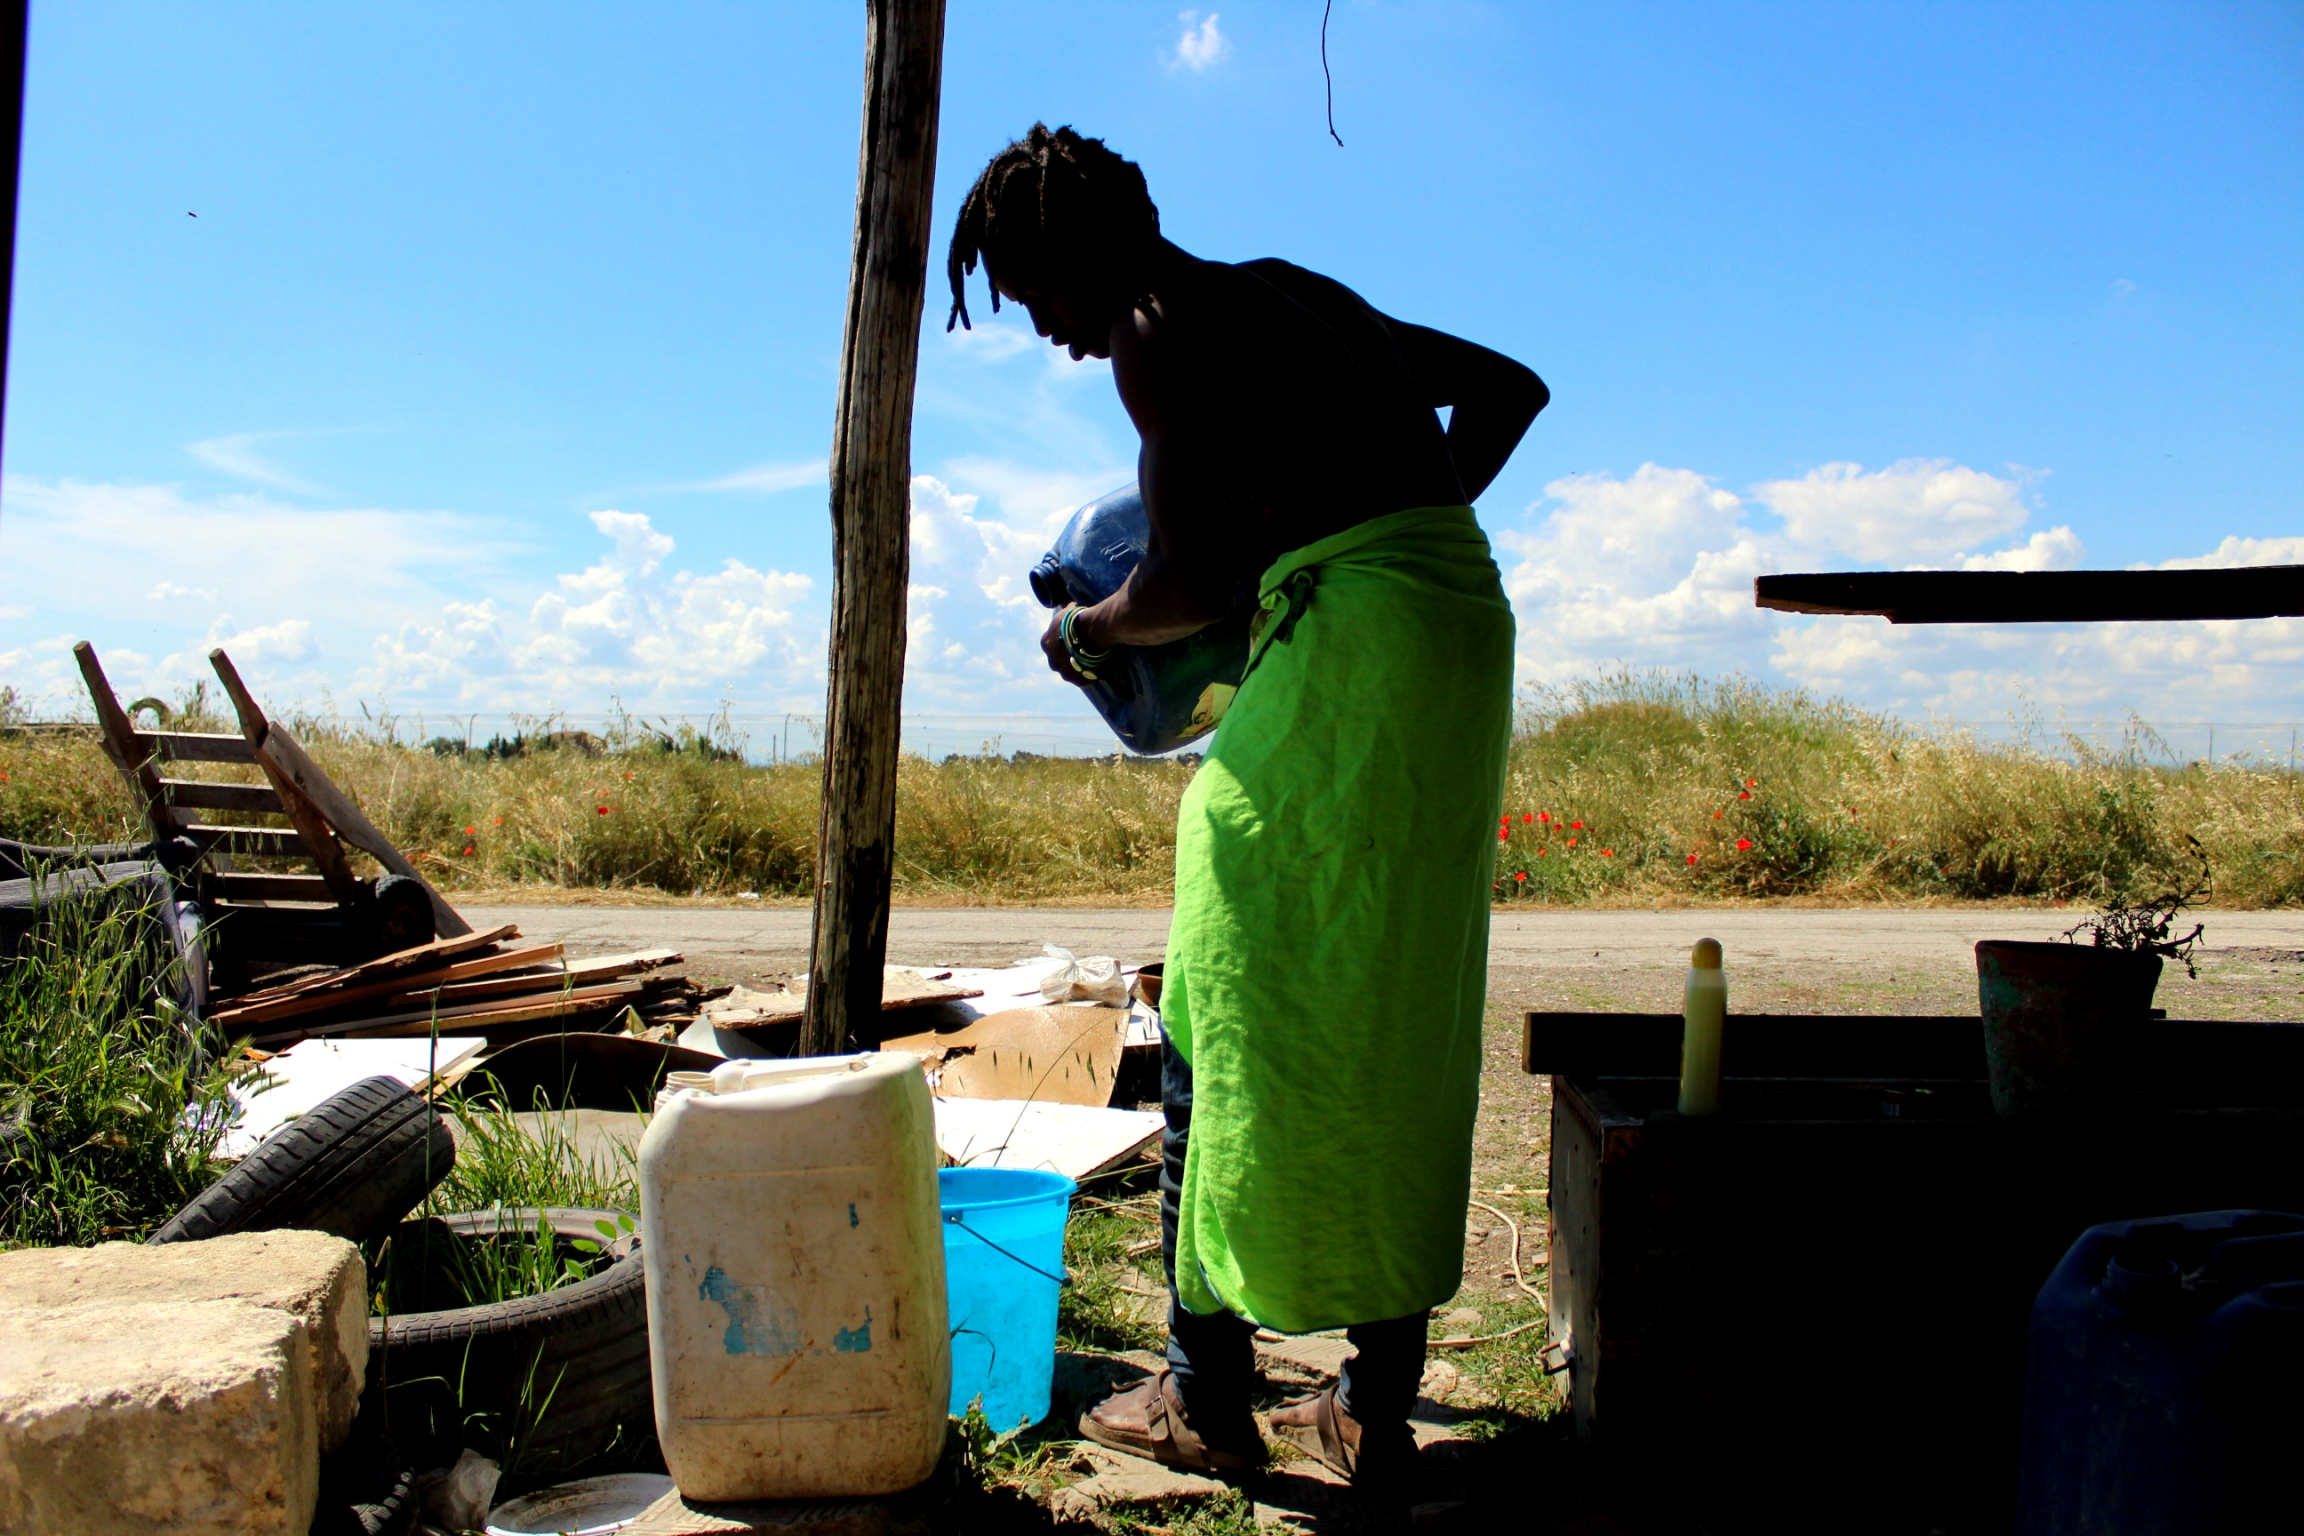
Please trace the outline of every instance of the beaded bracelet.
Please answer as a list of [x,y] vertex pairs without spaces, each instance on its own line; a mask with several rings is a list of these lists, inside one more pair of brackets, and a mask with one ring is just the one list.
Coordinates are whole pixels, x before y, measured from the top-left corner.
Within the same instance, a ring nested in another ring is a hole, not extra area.
[[1075,633],[1076,618],[1081,611],[1080,604],[1067,605],[1059,621],[1059,636],[1073,669],[1083,678],[1089,681],[1097,680],[1097,669],[1110,659],[1111,651],[1090,651],[1077,640]]

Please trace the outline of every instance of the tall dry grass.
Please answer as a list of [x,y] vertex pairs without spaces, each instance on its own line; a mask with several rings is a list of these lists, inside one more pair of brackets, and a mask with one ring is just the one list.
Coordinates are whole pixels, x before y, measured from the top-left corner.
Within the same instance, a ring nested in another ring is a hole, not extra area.
[[[1625,674],[1527,698],[1511,755],[1497,864],[1499,898],[1575,904],[1660,898],[1891,901],[2013,898],[2094,902],[2147,894],[2188,870],[2187,837],[2211,858],[2219,904],[2264,906],[2304,903],[2304,775],[2264,767],[2151,765],[2145,733],[2113,753],[2052,737],[2018,747],[1912,728],[1845,704],[1743,683]],[[449,886],[624,889],[684,894],[804,897],[813,869],[819,780],[814,764],[745,765],[708,736],[614,732],[606,742],[530,748],[514,756],[425,750],[369,723],[303,719],[298,733],[392,839]],[[1167,760],[906,759],[900,771],[896,875],[899,893],[912,899],[987,901],[1159,901],[1171,888],[1175,810],[1193,765]],[[136,837],[134,809],[91,736],[30,736],[0,725],[0,835],[39,843]],[[193,697],[181,727],[224,729],[202,695]]]

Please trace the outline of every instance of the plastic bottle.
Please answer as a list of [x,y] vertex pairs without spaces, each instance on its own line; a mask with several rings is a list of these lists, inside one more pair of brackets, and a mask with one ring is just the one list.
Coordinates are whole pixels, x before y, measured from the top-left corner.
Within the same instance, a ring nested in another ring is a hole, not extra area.
[[[1249,651],[1249,624],[1255,608],[1244,593],[1241,605],[1227,617],[1186,638],[1154,647],[1119,646],[1083,691],[1124,745],[1146,755],[1166,752],[1213,731],[1242,680]],[[1069,603],[1091,606],[1116,592],[1145,555],[1150,523],[1135,482],[1080,507],[1028,578],[1034,594],[1047,608],[1058,609]]]
[[684,1496],[705,1502],[879,1495],[915,1486],[934,1471],[944,1440],[951,1367],[932,1101],[917,1057],[896,1051],[855,1056],[725,1063],[710,1074],[676,1074],[638,1149],[648,1321],[657,1432],[668,1470]]
[[1678,1110],[1684,1116],[1708,1116],[1718,1113],[1720,1100],[1723,1033],[1728,991],[1722,966],[1722,947],[1716,939],[1704,938],[1695,943],[1684,991],[1684,1032]]

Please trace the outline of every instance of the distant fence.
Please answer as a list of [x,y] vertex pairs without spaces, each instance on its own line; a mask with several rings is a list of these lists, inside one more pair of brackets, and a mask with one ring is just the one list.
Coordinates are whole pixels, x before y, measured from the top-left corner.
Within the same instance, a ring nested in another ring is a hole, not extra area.
[[[749,761],[770,765],[813,758],[821,747],[821,716],[801,713],[713,713],[699,716],[602,714],[416,713],[348,723],[416,746],[446,741],[477,750],[495,739],[583,731],[608,739],[642,734],[677,738],[686,730],[739,752]],[[1994,744],[2023,745],[2050,756],[2075,756],[2077,747],[2107,757],[2133,752],[2144,761],[2172,767],[2201,762],[2304,770],[2304,721],[2063,722],[1999,720],[1940,719],[1909,723],[1918,731],[1952,731]],[[902,716],[901,737],[904,749],[935,761],[955,755],[1102,757],[1120,750],[1116,739],[1094,716],[1075,713],[921,712]],[[0,725],[0,733],[95,733],[92,723],[66,721]]]

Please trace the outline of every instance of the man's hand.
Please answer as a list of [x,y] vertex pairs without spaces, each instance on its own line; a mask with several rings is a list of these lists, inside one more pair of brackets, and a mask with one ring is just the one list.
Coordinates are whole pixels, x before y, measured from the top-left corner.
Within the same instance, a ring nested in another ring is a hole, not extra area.
[[1042,636],[1041,645],[1052,671],[1075,686],[1085,687],[1091,680],[1080,673],[1071,661],[1069,652],[1062,635],[1062,627],[1066,610],[1058,610]]

